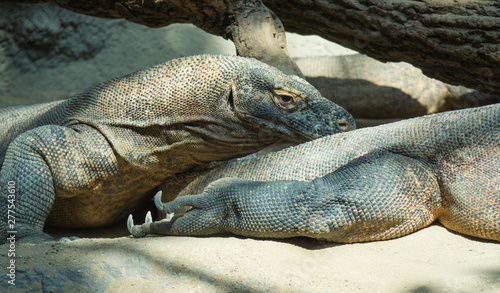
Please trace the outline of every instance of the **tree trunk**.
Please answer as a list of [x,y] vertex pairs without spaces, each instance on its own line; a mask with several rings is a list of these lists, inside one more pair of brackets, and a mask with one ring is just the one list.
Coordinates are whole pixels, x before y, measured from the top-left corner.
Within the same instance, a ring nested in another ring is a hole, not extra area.
[[[82,1],[55,0],[50,2],[73,11],[101,17],[120,18],[153,27],[165,26],[175,22],[192,23],[210,33],[232,39],[241,55],[251,56],[278,67],[288,73],[301,74],[287,53],[281,19],[287,31],[303,34],[315,34],[383,61],[405,61],[419,67],[427,75],[451,84],[462,85],[485,92],[500,94],[500,2],[484,0],[473,1],[469,0],[327,0],[263,0],[264,6],[260,0],[245,1],[241,0],[194,1],[166,0],[100,0]],[[36,2],[31,0],[19,0],[14,2]]]
[[406,0],[402,1],[386,0],[320,0],[316,1],[300,0],[276,1],[264,0],[265,4],[276,13],[285,26],[286,30],[303,34],[317,34],[327,39],[375,58],[381,61],[405,61],[421,69],[426,75],[451,84],[462,85],[485,92],[500,94],[500,1],[440,0]]

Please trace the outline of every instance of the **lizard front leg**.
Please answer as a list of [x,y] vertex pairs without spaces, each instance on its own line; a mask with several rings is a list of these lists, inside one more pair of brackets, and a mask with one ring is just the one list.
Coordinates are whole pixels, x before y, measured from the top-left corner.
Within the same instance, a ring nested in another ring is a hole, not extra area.
[[[50,236],[43,232],[44,223],[51,212],[57,197],[70,197],[78,194],[78,190],[95,188],[101,178],[116,172],[116,161],[108,143],[96,130],[88,126],[81,125],[74,128],[52,125],[37,128],[24,133],[18,137],[9,145],[0,174],[0,183],[2,187],[2,224],[0,228],[1,243],[6,240],[7,233],[11,234],[15,233],[17,240],[34,243],[52,240]],[[13,193],[6,186],[15,186]]]
[[354,160],[333,172],[309,182],[291,181],[257,182],[247,180],[226,178],[213,182],[202,194],[182,197],[165,204],[160,202],[161,195],[154,198],[158,208],[166,213],[172,213],[179,207],[192,205],[192,209],[171,219],[137,226],[129,219],[129,230],[133,236],[140,237],[147,234],[180,235],[208,235],[220,233],[231,233],[244,236],[272,238],[282,238],[303,236],[345,243],[388,239],[402,236],[426,226],[436,219],[442,206],[439,186],[435,177],[424,163],[408,157],[386,152],[374,152]]
[[288,204],[284,200],[292,193],[302,194],[311,187],[311,182],[291,181],[263,182],[232,178],[224,178],[211,183],[202,194],[184,196],[167,203],[161,203],[161,191],[154,197],[157,208],[168,214],[172,213],[181,207],[192,207],[187,212],[153,223],[148,217],[143,225],[134,225],[131,215],[127,224],[130,233],[135,237],[142,237],[148,234],[171,235],[188,235],[199,236],[228,233],[253,237],[290,237],[299,236],[296,223],[300,212],[296,209],[290,210]]

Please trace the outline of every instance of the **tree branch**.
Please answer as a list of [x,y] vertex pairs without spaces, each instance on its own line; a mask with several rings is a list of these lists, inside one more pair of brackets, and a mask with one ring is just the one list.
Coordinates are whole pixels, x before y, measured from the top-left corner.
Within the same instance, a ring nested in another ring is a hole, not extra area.
[[382,61],[404,61],[422,69],[426,75],[451,84],[462,85],[485,92],[500,94],[500,2],[483,0],[478,1],[460,0],[407,0],[403,1],[383,0],[319,0],[315,1],[301,0],[264,0],[265,4],[280,17],[287,30],[303,34],[317,34],[327,39]]
[[[419,67],[428,76],[453,84],[462,85],[485,92],[500,94],[500,2],[491,0],[399,0],[262,0],[243,1],[239,0],[194,1],[166,0],[52,0],[41,0],[78,12],[101,17],[120,18],[153,27],[165,26],[176,22],[193,24],[210,33],[232,39],[239,54],[258,58],[287,72],[301,74],[287,53],[281,20],[288,31],[303,34],[315,34],[383,61],[405,61]],[[13,2],[41,2],[29,0],[18,0]]]
[[259,0],[218,0],[214,1],[202,0],[189,0],[185,1],[177,0],[92,0],[88,1],[78,0],[71,1],[67,0],[43,0],[39,1],[27,0],[8,1],[15,2],[36,3],[47,2],[79,13],[106,18],[123,18],[129,21],[152,27],[160,27],[167,26],[173,23],[191,23],[209,33],[230,39],[234,42],[238,55],[252,57],[274,66],[286,73],[303,76],[300,70],[287,52],[285,32],[280,20]]

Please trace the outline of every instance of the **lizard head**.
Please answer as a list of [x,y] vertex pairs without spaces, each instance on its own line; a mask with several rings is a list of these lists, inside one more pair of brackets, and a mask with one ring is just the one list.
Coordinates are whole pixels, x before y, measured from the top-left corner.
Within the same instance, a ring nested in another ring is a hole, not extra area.
[[303,79],[296,76],[288,75],[271,66],[258,62],[258,66],[249,66],[248,70],[243,70],[233,82],[230,91],[227,95],[228,104],[238,118],[256,127],[265,135],[280,136],[284,139],[296,141],[302,141],[314,139],[328,135],[356,129],[353,117],[345,109],[323,97],[319,91]]
[[[152,88],[162,94],[156,96],[162,106],[160,111],[152,109],[148,112],[156,115],[155,121],[159,121],[173,134],[169,136],[170,141],[175,143],[175,148],[182,148],[182,152],[189,153],[190,160],[200,164],[208,162],[224,160],[253,153],[277,142],[303,142],[336,133],[355,129],[354,119],[346,110],[325,98],[311,85],[299,77],[287,75],[275,68],[252,58],[215,55],[201,55],[175,60],[169,63],[168,72],[169,78],[162,79],[162,83]],[[144,116],[143,103],[140,110],[135,112]],[[138,118],[134,118],[134,125],[138,124]]]

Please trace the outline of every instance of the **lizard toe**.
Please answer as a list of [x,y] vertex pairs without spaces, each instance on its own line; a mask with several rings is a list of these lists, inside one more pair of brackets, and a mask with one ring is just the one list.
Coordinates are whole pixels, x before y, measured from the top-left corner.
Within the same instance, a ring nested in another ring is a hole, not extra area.
[[132,215],[130,214],[127,220],[127,228],[130,234],[134,237],[141,237],[145,236],[145,233],[142,232],[141,225],[134,225],[134,223]]

